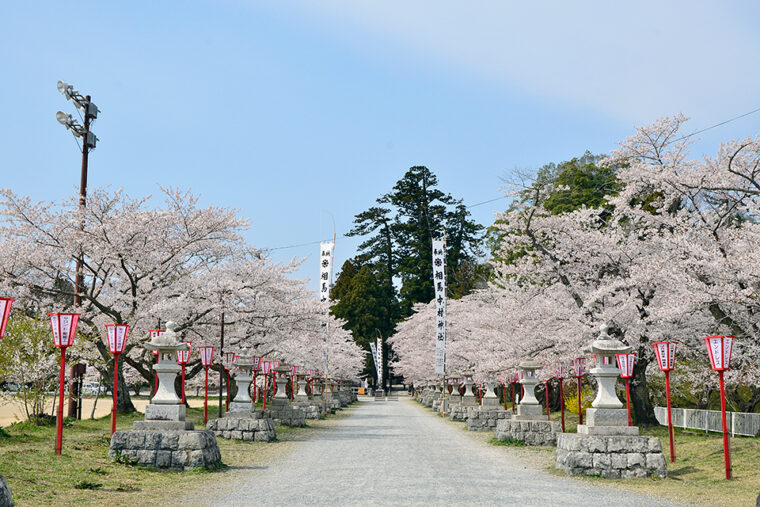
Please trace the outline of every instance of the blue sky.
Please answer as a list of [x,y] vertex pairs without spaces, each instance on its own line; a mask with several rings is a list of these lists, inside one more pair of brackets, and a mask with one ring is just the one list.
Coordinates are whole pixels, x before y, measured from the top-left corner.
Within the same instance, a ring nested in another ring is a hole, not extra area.
[[[279,247],[326,239],[333,233],[332,214],[339,237],[336,251],[338,265],[354,254],[358,239],[340,238],[350,227],[353,216],[368,207],[413,165],[426,165],[439,176],[440,188],[471,204],[498,197],[502,181],[516,169],[529,170],[591,151],[604,154],[637,126],[681,111],[691,117],[690,132],[760,107],[760,33],[753,24],[760,16],[757,2],[635,2],[541,2],[540,8],[511,2],[403,2],[219,0],[215,1],[89,2],[18,2],[3,5],[0,15],[0,102],[4,116],[0,129],[0,185],[40,200],[63,200],[78,185],[80,156],[73,139],[55,120],[56,110],[75,111],[54,88],[60,78],[89,94],[103,112],[93,127],[101,141],[91,157],[89,185],[123,188],[132,195],[157,194],[159,185],[193,189],[206,202],[238,209],[253,221],[246,238],[257,247]],[[720,141],[759,134],[759,112],[701,135],[693,153],[714,153]],[[298,276],[316,278],[318,245],[271,251],[276,260],[310,256]],[[502,201],[472,208],[474,218],[487,226]]]

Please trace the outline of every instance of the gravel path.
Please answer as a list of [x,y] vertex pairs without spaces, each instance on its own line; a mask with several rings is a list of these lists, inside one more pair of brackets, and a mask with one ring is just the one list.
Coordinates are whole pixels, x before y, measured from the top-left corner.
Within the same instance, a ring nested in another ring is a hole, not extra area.
[[361,402],[352,416],[341,421],[332,429],[299,443],[295,451],[263,467],[250,470],[239,480],[216,485],[201,498],[195,497],[193,501],[203,505],[444,505],[577,505],[633,506],[674,505],[653,498],[612,489],[600,488],[567,478],[553,476],[539,470],[527,468],[523,462],[511,456],[508,449],[494,447],[475,441],[450,424],[403,397],[399,402]]

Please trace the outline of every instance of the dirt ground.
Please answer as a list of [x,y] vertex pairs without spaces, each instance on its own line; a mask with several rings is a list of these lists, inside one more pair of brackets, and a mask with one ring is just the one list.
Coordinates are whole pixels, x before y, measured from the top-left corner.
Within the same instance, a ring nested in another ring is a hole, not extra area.
[[[25,420],[26,416],[23,403],[4,400],[0,400],[0,427],[7,426],[15,422]],[[95,413],[95,417],[101,417],[109,414],[112,406],[112,398],[109,396],[101,396],[98,400]],[[82,417],[86,419],[90,417],[95,397],[83,397]],[[133,396],[132,401],[138,411],[143,413],[148,402],[148,398],[134,398]],[[188,402],[191,407],[203,407],[203,398],[195,399],[189,398]],[[46,413],[51,414],[55,414],[53,404],[53,399],[52,397],[47,400],[46,409]],[[64,405],[64,415],[68,406]],[[211,398],[208,404],[212,405]]]

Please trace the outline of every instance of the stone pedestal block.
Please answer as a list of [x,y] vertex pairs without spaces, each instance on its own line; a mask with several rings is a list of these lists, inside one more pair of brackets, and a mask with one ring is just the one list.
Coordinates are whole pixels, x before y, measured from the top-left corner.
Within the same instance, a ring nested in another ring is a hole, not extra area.
[[498,406],[495,408],[482,407],[478,408],[468,407],[467,412],[466,421],[468,430],[473,431],[494,431],[499,421],[509,418],[511,415]]
[[299,400],[298,396],[292,406],[302,410],[306,419],[320,419],[322,415],[323,409],[323,404],[316,401],[309,400],[308,397],[304,400]]
[[229,411],[221,418],[209,420],[206,426],[208,430],[213,431],[215,435],[225,438],[249,441],[256,441],[271,442],[276,439],[276,434],[273,420],[267,417],[261,412],[250,412],[246,413]]
[[543,416],[543,410],[541,406],[537,404],[525,404],[521,403],[517,405],[517,413],[512,417],[516,420],[523,420],[527,421],[534,420],[540,420]]
[[145,420],[148,421],[162,420],[171,421],[184,421],[186,416],[186,409],[185,405],[179,404],[170,405],[168,404],[157,404],[151,403],[146,406],[145,413]]
[[463,403],[458,405],[452,406],[448,416],[450,420],[459,421],[466,421],[468,413],[468,409],[477,409],[477,406],[474,407],[465,405]]
[[558,435],[562,434],[561,426],[559,423],[546,420],[525,420],[505,419],[499,421],[496,426],[495,437],[501,441],[510,440],[520,441],[528,445],[555,445]]
[[657,437],[641,436],[599,436],[575,434],[560,434],[557,439],[557,447],[555,464],[556,468],[563,470],[569,475],[597,475],[607,478],[634,478],[654,475],[666,478],[667,468],[660,441]]
[[276,426],[300,427],[305,425],[305,416],[304,411],[297,407],[291,406],[287,399],[280,399],[274,398],[271,403],[264,412],[265,417],[271,418]]
[[221,463],[221,455],[214,433],[208,430],[194,431],[152,431],[131,430],[127,431],[118,431],[113,434],[108,455],[113,459],[122,456],[141,466],[149,466],[160,469],[183,470],[200,467],[213,467]]

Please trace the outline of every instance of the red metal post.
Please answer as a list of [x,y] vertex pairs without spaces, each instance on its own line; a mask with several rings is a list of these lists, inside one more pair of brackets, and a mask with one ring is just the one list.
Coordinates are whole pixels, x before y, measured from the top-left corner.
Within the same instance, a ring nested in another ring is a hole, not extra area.
[[670,454],[670,461],[675,463],[675,453],[674,444],[673,427],[671,417],[671,402],[670,393],[669,374],[669,370],[665,370],[666,396],[667,407],[668,429],[669,436]]
[[64,393],[65,381],[65,362],[66,350],[65,346],[60,348],[61,353],[60,364],[60,385],[58,405],[57,435],[56,440],[56,454],[60,455],[62,448],[62,429]]
[[225,368],[226,376],[226,398],[225,411],[229,411],[230,381],[229,370]]
[[565,430],[564,403],[563,388],[563,379],[559,379],[560,395],[561,420],[561,425],[563,433]]
[[512,409],[513,413],[514,413],[516,409],[515,406],[515,383],[513,382],[511,382],[511,393]]
[[208,423],[207,422],[207,418],[208,398],[208,367],[205,367],[205,388],[204,409],[204,424]]
[[724,449],[724,462],[726,479],[730,480],[732,475],[731,470],[730,452],[727,427],[725,395],[724,382],[724,372],[720,369],[719,374],[721,402],[723,437]]
[[266,410],[267,394],[268,394],[267,377],[268,377],[265,373],[263,380],[263,406],[263,410]]
[[578,403],[579,421],[579,425],[583,424],[582,401],[582,377],[577,377]]
[[504,409],[506,412],[507,408],[507,401],[506,384],[503,384],[503,395]]
[[117,399],[118,375],[118,359],[119,355],[117,352],[114,356],[114,380],[113,399],[112,412],[111,431],[111,435],[113,435],[115,431],[116,423]]
[[185,387],[185,363],[182,363],[182,402],[183,406],[186,402]]
[[[153,393],[154,397],[157,391],[158,383],[158,381],[157,373],[154,369],[154,388]],[[155,364],[158,364],[158,355],[157,354],[155,355],[156,361],[155,359]]]
[[545,388],[546,410],[547,420],[551,420],[550,416],[549,399],[549,381],[547,380],[545,384]]
[[257,371],[254,370],[253,390],[253,395],[254,405],[257,401]]
[[625,378],[626,388],[627,407],[628,413],[628,426],[632,426],[631,412],[630,399],[629,378]]

